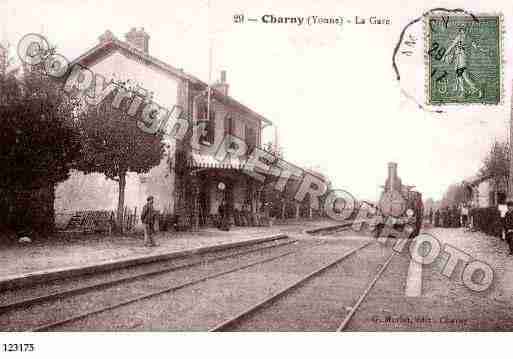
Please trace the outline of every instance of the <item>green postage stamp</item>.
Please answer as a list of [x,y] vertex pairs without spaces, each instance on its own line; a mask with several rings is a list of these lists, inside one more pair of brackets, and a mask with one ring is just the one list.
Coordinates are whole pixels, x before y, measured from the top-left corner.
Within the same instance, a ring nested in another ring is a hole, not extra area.
[[478,14],[474,15],[450,14],[448,15],[430,15],[426,17],[425,22],[426,98],[428,105],[467,104],[477,104],[496,105],[502,103],[503,89],[503,16],[496,14]]

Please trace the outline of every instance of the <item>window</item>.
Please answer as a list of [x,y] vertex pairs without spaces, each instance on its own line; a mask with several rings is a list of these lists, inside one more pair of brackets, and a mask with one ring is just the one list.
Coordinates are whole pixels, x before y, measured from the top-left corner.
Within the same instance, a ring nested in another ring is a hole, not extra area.
[[498,192],[497,195],[497,204],[502,204],[503,206],[506,202],[506,193],[504,192]]
[[245,130],[245,141],[247,145],[248,149],[248,154],[250,154],[256,146],[257,142],[256,132],[254,128],[246,125]]
[[199,136],[200,143],[206,143],[213,144],[215,136],[215,113],[211,107],[210,112],[210,116],[207,117],[208,107],[206,103],[202,103],[198,105],[197,111],[197,115],[198,125],[202,122],[206,123],[203,133]]
[[[233,136],[235,135],[234,124],[233,117],[232,119],[231,115],[227,114],[224,119],[224,136]],[[229,140],[231,141],[226,142],[226,149],[229,150],[236,149],[237,145],[236,144],[233,140]]]
[[496,204],[495,197],[495,193],[494,191],[490,191],[489,194],[489,206],[495,206]]

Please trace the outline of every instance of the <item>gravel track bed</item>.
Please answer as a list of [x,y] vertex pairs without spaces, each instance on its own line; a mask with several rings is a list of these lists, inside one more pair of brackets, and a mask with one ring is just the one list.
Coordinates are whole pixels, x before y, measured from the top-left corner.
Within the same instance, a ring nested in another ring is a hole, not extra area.
[[368,240],[333,241],[316,241],[322,245],[312,246],[314,242],[310,241],[309,247],[300,252],[269,262],[261,264],[236,272],[224,275],[171,293],[167,293],[148,299],[64,325],[55,330],[61,331],[82,330],[94,330],[115,331],[126,330],[205,331],[238,313],[252,304],[257,302],[298,279],[353,248],[358,247]]
[[390,249],[384,248],[377,243],[373,243],[355,253],[319,275],[314,277],[302,285],[253,313],[239,322],[225,329],[229,331],[335,331],[378,271],[380,267],[390,255]]
[[[411,318],[420,317],[423,315],[417,311],[417,298],[410,298],[404,296],[409,263],[411,258],[406,250],[404,253],[397,253],[394,257],[385,271],[360,306],[344,331],[395,331],[404,330],[405,326],[401,325],[400,321],[401,315],[407,314]],[[392,254],[391,245],[388,241],[386,245]]]
[[497,294],[501,292],[498,287],[512,274],[510,273],[506,276],[496,267],[492,267],[497,277],[495,282],[496,286],[492,285],[488,290],[481,292],[476,292],[469,289],[461,282],[461,274],[464,265],[458,264],[452,276],[448,278],[442,274],[442,260],[434,262],[432,266],[424,266],[425,271],[423,277],[425,284],[423,289],[424,305],[423,311],[432,318],[433,324],[426,326],[426,330],[447,331],[513,331],[513,306],[509,300],[499,300]]
[[340,239],[348,236],[355,237],[353,236],[363,237],[374,238],[374,234],[369,228],[367,224],[365,224],[358,226],[354,227],[352,225],[347,227],[337,229],[323,230],[312,235],[313,237],[336,238]]
[[232,258],[224,259],[217,261],[136,280],[106,288],[51,301],[35,304],[27,308],[15,310],[0,315],[0,329],[5,330],[24,330],[61,319],[122,301],[157,290],[180,284],[217,272],[242,265],[246,263],[304,247],[305,245],[298,244],[289,246],[278,247],[273,249],[266,249]]
[[279,240],[213,252],[162,261],[144,264],[115,270],[56,280],[49,282],[0,292],[0,305],[4,305],[13,302],[63,291],[115,280],[127,277],[150,272],[156,270],[176,267],[196,262],[202,260],[209,260],[220,257],[240,253],[249,250],[262,248],[290,241],[289,239],[279,239]]
[[[358,311],[349,326],[347,330],[375,331],[513,331],[513,309],[511,304],[505,301],[497,300],[498,289],[492,286],[489,290],[482,292],[475,292],[465,287],[461,280],[462,263],[458,264],[454,272],[450,278],[443,275],[442,271],[447,259],[447,255],[441,255],[432,265],[424,265],[422,271],[422,294],[418,297],[405,297],[404,292],[408,267],[410,260],[409,252],[398,254],[370,294],[368,299],[362,304],[362,310]],[[500,284],[504,280],[502,272],[498,272],[501,277],[496,281]],[[474,244],[470,241],[469,246]],[[479,258],[476,252],[475,256]]]

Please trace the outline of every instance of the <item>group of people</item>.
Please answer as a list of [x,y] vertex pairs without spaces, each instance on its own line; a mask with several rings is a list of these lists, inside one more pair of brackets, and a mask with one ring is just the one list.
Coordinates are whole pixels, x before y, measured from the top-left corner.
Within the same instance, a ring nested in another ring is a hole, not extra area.
[[440,209],[436,209],[435,211],[431,208],[429,212],[429,222],[436,227],[452,228],[463,227],[467,227],[470,223],[470,215],[469,217],[470,210],[468,206],[464,205],[462,206],[447,206]]
[[[461,227],[467,227],[472,226],[472,220],[470,214],[470,207],[466,205],[460,206],[444,207],[434,211],[431,208],[428,215],[429,222],[436,227],[444,227],[448,228]],[[505,239],[509,248],[509,255],[513,255],[513,200],[508,200],[506,203],[507,207],[507,211],[501,213],[501,221],[502,233],[501,238]]]
[[503,223],[505,239],[507,241],[509,248],[509,255],[513,255],[513,201],[509,200],[511,201],[507,201],[507,211],[504,216]]

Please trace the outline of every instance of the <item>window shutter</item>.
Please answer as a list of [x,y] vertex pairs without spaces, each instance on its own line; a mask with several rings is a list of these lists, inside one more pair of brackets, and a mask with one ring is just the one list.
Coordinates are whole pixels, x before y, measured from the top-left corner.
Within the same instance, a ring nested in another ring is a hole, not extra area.
[[210,109],[210,116],[207,117],[208,107],[206,103],[202,103],[198,105],[197,112],[197,120],[202,121],[206,123],[205,128],[205,132],[200,137],[200,142],[207,142],[213,145],[215,137],[215,112]]
[[231,116],[230,115],[226,115],[224,119],[224,134],[227,135],[233,135],[233,120]]
[[208,129],[207,136],[207,140],[212,144],[214,143],[215,137],[215,112],[211,109],[208,123],[207,128]]
[[254,128],[249,126],[246,126],[245,129],[245,139],[248,149],[248,154],[250,154],[256,146],[256,132]]

